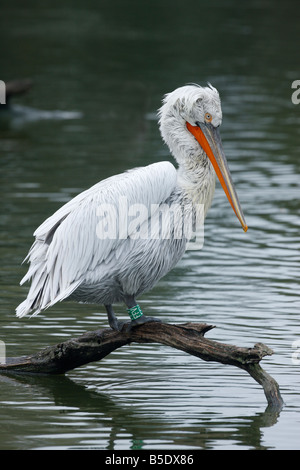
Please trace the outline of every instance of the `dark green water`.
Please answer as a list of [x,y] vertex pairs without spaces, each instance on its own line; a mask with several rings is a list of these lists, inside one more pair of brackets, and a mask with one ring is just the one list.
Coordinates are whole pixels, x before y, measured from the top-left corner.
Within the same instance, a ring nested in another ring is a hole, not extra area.
[[295,1],[210,2],[170,1],[48,1],[18,0],[1,5],[1,81],[30,76],[35,83],[29,94],[14,100],[15,112],[0,118],[1,197],[1,265],[0,340],[5,342],[8,357],[26,354],[107,324],[103,307],[62,303],[31,319],[17,319],[13,311],[26,295],[27,287],[18,285],[26,269],[21,263],[31,245],[33,230],[68,199],[102,179],[131,167],[171,158],[160,138],[155,115],[163,94],[188,82],[212,83],[221,93],[224,118],[221,131],[224,147],[249,228],[247,234],[243,233],[219,185],[205,225],[205,243],[202,252],[188,251],[180,264],[154,290],[143,297],[140,303],[146,312],[169,322],[202,321],[218,326],[207,335],[211,339],[251,347],[257,342],[265,343],[274,350],[274,355],[264,360],[261,365],[279,382],[285,405],[280,414],[268,413],[262,389],[241,370],[202,361],[175,350],[158,345],[132,345],[116,352],[101,362],[90,364],[60,377],[0,377],[0,449],[300,449],[300,366],[298,356],[293,361],[294,341],[300,340],[299,275],[300,105],[291,103],[292,81],[300,80],[299,47],[299,3]]

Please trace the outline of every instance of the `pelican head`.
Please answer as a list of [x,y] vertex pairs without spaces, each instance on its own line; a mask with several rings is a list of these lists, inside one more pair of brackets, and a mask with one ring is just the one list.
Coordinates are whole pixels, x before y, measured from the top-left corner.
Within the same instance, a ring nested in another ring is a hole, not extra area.
[[165,95],[162,106],[159,111],[159,123],[162,137],[180,166],[207,166],[207,159],[212,165],[226,195],[234,211],[244,230],[248,229],[234,186],[222,145],[219,129],[222,122],[222,114],[221,103],[218,91],[210,84],[206,87],[192,84],[181,87],[170,93]]

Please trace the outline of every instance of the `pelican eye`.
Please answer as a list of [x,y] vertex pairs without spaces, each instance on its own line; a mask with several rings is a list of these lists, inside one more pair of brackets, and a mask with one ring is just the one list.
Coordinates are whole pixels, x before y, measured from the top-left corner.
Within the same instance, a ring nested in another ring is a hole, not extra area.
[[205,112],[205,117],[204,115],[205,121],[210,123],[212,120],[212,116],[211,114],[207,112],[206,114]]

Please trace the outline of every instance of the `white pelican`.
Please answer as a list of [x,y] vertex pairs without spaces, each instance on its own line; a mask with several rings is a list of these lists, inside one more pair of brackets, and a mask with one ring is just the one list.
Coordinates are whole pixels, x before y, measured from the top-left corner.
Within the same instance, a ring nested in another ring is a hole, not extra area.
[[[121,332],[124,322],[117,321],[112,304],[122,302],[126,304],[131,321],[130,328],[155,319],[144,315],[136,301],[136,297],[149,290],[178,263],[185,252],[188,240],[187,236],[175,237],[176,223],[168,239],[157,235],[157,225],[153,236],[132,237],[119,200],[126,198],[127,209],[136,203],[149,210],[139,212],[139,232],[150,235],[148,230],[153,212],[164,210],[174,204],[189,215],[203,203],[205,216],[212,202],[217,176],[236,215],[245,231],[247,227],[241,207],[235,190],[222,147],[219,131],[222,119],[221,105],[218,91],[209,84],[206,88],[194,84],[181,87],[166,95],[158,114],[161,134],[178,164],[178,170],[169,162],[158,162],[145,167],[137,168],[101,181],[68,202],[38,227],[34,234],[35,240],[26,258],[30,263],[29,269],[21,284],[31,279],[31,285],[27,298],[16,309],[17,316],[22,317],[27,314],[35,315],[59,301],[67,299],[105,305],[110,327]],[[106,211],[106,222],[111,224],[118,236],[99,236],[99,220],[103,220],[103,207]]]

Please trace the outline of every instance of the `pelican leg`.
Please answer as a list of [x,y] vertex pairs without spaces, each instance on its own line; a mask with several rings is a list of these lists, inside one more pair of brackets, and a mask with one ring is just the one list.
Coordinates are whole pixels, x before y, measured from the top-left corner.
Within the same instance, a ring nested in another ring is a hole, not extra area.
[[[124,301],[126,305],[128,308],[128,312],[131,318],[131,322],[126,329],[130,330],[135,327],[143,324],[147,322],[161,322],[161,320],[154,317],[148,317],[143,314],[141,310],[134,297],[135,296],[124,296]],[[134,312],[138,312],[137,315],[134,315]]]
[[105,305],[106,310],[107,312],[108,320],[109,324],[112,329],[117,331],[121,331],[123,326],[126,322],[118,320],[113,309],[112,305]]

